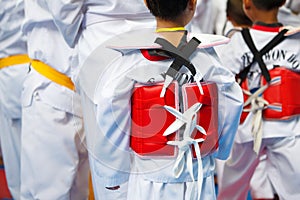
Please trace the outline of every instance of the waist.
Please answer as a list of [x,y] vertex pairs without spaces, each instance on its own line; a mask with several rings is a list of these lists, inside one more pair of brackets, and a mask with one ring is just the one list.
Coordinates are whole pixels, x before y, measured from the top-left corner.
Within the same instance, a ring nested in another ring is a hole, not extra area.
[[3,68],[15,65],[23,64],[31,62],[30,61],[30,57],[29,59],[28,55],[24,54],[18,54],[20,55],[15,55],[3,58],[0,59],[0,69],[4,69]]
[[143,158],[136,154],[133,159],[135,164],[132,169],[132,173],[137,173],[142,175],[145,179],[156,182],[165,183],[173,183],[192,182],[193,179],[198,180],[198,173],[202,174],[204,178],[214,175],[214,169],[215,163],[213,154],[202,158],[202,166],[203,168],[201,172],[197,170],[198,166],[198,162],[195,158],[191,161],[193,162],[192,166],[194,173],[194,177],[192,178],[190,174],[186,165],[185,166],[180,177],[174,177],[173,171],[174,163],[177,162],[173,159],[150,158]]
[[52,81],[71,90],[75,90],[75,88],[74,84],[71,79],[71,78],[64,74],[56,70],[50,66],[38,60],[32,60],[31,62],[31,66],[40,74]]

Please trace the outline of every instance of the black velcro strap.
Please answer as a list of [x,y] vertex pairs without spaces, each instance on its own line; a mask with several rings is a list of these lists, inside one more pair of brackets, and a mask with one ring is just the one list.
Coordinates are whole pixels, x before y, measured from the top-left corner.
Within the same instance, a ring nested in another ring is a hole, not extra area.
[[154,42],[160,45],[161,45],[163,50],[168,52],[171,56],[173,58],[175,58],[173,62],[167,71],[166,74],[174,78],[180,69],[184,66],[188,68],[194,77],[196,73],[195,67],[193,65],[189,60],[189,58],[192,54],[197,48],[200,43],[201,43],[197,38],[193,37],[182,49],[177,48],[168,41],[162,38],[157,38]]
[[241,33],[246,43],[254,56],[252,62],[239,73],[238,76],[240,84],[245,80],[249,72],[252,65],[256,62],[258,63],[261,70],[263,76],[266,80],[268,83],[271,80],[269,72],[262,58],[262,56],[272,49],[281,42],[285,39],[285,33],[289,30],[285,29],[284,29],[277,34],[268,44],[259,51],[257,49],[255,46],[251,36],[248,28],[243,28]]

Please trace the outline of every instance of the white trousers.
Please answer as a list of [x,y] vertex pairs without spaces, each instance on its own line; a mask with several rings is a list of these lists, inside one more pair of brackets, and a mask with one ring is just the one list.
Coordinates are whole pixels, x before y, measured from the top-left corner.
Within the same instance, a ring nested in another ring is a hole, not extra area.
[[[274,197],[274,191],[271,183],[268,177],[268,171],[266,161],[267,157],[265,154],[261,156],[260,155],[260,160],[258,166],[257,166],[253,175],[250,182],[250,187],[251,197],[255,199],[273,199]],[[218,180],[218,187],[221,187],[223,175],[224,166],[226,162],[226,160],[222,160],[216,159],[217,178]]]
[[20,65],[9,66],[0,70],[0,140],[5,170],[6,178],[9,190],[12,196],[16,200],[20,200],[20,166],[21,136],[21,95],[23,87],[23,82],[29,68],[29,64],[18,64]]
[[[300,157],[298,156],[300,147],[300,137],[290,137],[286,138],[277,138],[263,139],[260,154],[266,153],[267,159],[265,164],[268,171],[268,177],[275,191],[281,200],[295,200],[300,199],[300,192],[299,188],[300,182]],[[231,156],[227,162],[225,163],[221,186],[219,190],[218,200],[237,200],[246,199],[247,193],[249,189],[250,180],[253,175],[256,168],[259,163],[260,155],[257,156],[253,150],[253,142],[249,142],[245,143],[234,143]]]
[[14,200],[20,200],[20,158],[21,140],[20,142],[21,136],[21,119],[12,119],[6,116],[2,110],[0,110],[0,125],[1,123],[0,138],[1,146],[6,178],[9,190]]
[[250,187],[251,197],[255,199],[273,199],[274,197],[275,192],[273,188],[272,184],[269,178],[268,168],[267,165],[268,159],[266,155],[262,155],[261,157],[260,155],[260,160],[258,166],[257,166],[253,175],[250,182]]
[[21,166],[21,200],[28,200],[38,199],[43,200],[84,200],[88,198],[88,177],[89,169],[87,153],[81,119],[70,113],[57,109],[46,103],[40,97],[38,91],[35,91],[31,104],[23,107]]

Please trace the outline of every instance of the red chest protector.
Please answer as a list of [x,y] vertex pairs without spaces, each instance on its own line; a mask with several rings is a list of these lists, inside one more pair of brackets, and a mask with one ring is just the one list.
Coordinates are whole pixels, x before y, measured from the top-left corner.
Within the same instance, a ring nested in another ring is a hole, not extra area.
[[151,85],[137,85],[134,89],[131,101],[132,124],[130,142],[131,148],[138,154],[142,156],[176,156],[176,147],[167,144],[168,141],[172,141],[180,139],[179,130],[168,136],[163,136],[164,131],[176,120],[175,116],[169,113],[163,106],[167,105],[176,109],[179,110],[179,103],[183,103],[185,110],[198,102],[203,105],[197,114],[197,124],[203,127],[206,131],[207,135],[204,135],[200,132],[196,130],[192,133],[192,138],[205,138],[204,142],[198,143],[200,147],[202,157],[214,151],[218,148],[218,95],[216,83],[202,83],[204,94],[200,94],[198,86],[195,84],[186,84],[182,86],[183,102],[179,102],[179,89],[176,83],[174,81],[167,89],[164,97],[159,97],[164,83]]
[[[271,79],[270,85],[268,87],[263,93],[262,96],[269,104],[263,111],[263,118],[267,120],[285,120],[300,114],[300,93],[292,90],[300,87],[300,74],[283,67],[278,67],[269,71]],[[248,85],[247,80],[241,84],[242,89],[248,91]],[[243,112],[241,118],[240,122],[243,123],[249,112]],[[267,84],[266,80],[262,76],[261,80],[262,86]],[[250,97],[244,93],[244,103]],[[245,109],[250,108],[248,105]]]

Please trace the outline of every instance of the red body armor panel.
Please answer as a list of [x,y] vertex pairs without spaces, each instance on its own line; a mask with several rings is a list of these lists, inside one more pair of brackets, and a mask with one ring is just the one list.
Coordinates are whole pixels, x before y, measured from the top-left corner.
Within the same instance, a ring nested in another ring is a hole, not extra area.
[[[218,130],[218,91],[216,83],[203,83],[202,86],[204,93],[202,96],[196,84],[188,84],[183,87],[183,89],[186,94],[185,99],[186,97],[185,104],[185,110],[193,105],[198,102],[202,103],[202,106],[200,110],[197,115],[198,123],[201,126],[206,130],[207,135],[203,135],[200,131],[194,130],[192,137],[196,139],[201,138],[205,138],[204,142],[199,143],[200,148],[202,157],[211,153],[215,151],[218,147],[218,137],[219,139]],[[195,152],[193,152],[195,157],[196,157]]]
[[[264,92],[262,96],[265,100],[269,102],[269,107],[263,110],[263,118],[267,120],[285,120],[300,114],[300,92],[293,92],[292,88],[300,88],[300,74],[283,67],[278,67],[269,71],[271,78],[272,79],[280,77],[280,83],[270,85]],[[249,112],[242,112],[240,123],[243,123]],[[247,80],[242,83],[241,87],[246,90],[248,90],[248,84]],[[263,86],[267,83],[264,78],[262,78],[261,82]],[[244,94],[244,103],[248,99],[248,95]],[[250,108],[250,104],[249,106],[243,108]],[[273,109],[272,107],[277,108],[279,109]]]
[[[269,108],[268,108],[263,111],[263,118],[273,120],[271,119],[285,120],[300,114],[300,93],[292,88],[298,89],[300,86],[300,74],[283,67],[279,67],[269,71],[272,78],[277,77],[281,77],[281,80],[280,84],[274,84],[267,88],[263,95],[265,100],[266,100],[272,105],[281,107],[281,111]],[[263,78],[262,82],[263,86],[266,82]]]
[[[242,124],[244,122],[247,117],[249,113],[249,112],[242,111],[240,119],[240,124]],[[249,91],[248,84],[248,79],[244,79],[246,80],[242,82],[241,87],[244,90]],[[248,95],[243,92],[243,102],[246,102],[249,97]],[[247,105],[246,107],[245,105],[243,109],[250,109],[251,105]]]
[[[176,147],[167,144],[168,141],[173,141],[177,139],[178,131],[168,136],[163,136],[164,131],[174,122],[176,118],[162,107],[165,105],[178,109],[177,101],[179,101],[178,92],[177,93],[178,88],[174,82],[168,88],[164,97],[160,98],[160,94],[163,84],[157,84],[149,86],[141,86],[135,87],[132,97],[132,125],[130,145],[133,150],[140,155],[145,156],[175,156],[176,152]],[[184,98],[184,109],[186,110],[194,104],[198,102],[203,104],[197,115],[198,125],[202,126],[207,131],[207,137],[195,129],[192,135],[193,138],[205,138],[205,141],[199,144],[202,155],[202,157],[214,151],[218,148],[218,95],[216,83],[204,83],[202,86],[204,91],[204,95],[200,94],[198,86],[195,84],[187,84],[182,87]]]
[[160,98],[160,94],[163,84],[156,84],[158,85],[144,86],[140,85],[135,88],[131,100],[131,106],[132,104],[131,113],[132,121],[131,130],[130,145],[133,150],[137,153],[144,156],[150,155],[153,156],[172,156],[175,154],[175,150],[174,146],[166,145],[167,141],[175,140],[176,133],[170,135],[166,137],[162,135],[167,128],[176,118],[162,106],[167,105],[178,109],[178,105],[176,105],[175,97],[176,85],[172,84],[168,87],[165,96],[162,98]]

